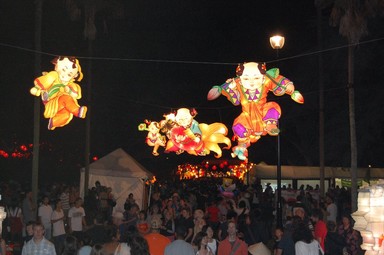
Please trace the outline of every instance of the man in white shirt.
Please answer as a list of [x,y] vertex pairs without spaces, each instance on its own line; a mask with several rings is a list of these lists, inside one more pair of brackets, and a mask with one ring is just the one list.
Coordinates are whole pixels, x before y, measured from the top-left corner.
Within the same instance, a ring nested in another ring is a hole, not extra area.
[[42,203],[38,209],[38,216],[39,220],[43,225],[45,229],[45,238],[50,241],[52,232],[51,216],[53,211],[51,206],[49,204],[49,200],[48,196],[44,196],[43,199]]
[[334,202],[332,197],[328,195],[327,197],[326,195],[326,200],[327,206],[326,210],[327,214],[327,221],[331,221],[337,224],[337,206]]
[[85,216],[85,212],[83,207],[82,206],[83,201],[80,197],[76,199],[75,204],[69,211],[68,214],[69,232],[73,235],[79,240],[77,241],[81,241],[83,237],[83,226],[86,226]]

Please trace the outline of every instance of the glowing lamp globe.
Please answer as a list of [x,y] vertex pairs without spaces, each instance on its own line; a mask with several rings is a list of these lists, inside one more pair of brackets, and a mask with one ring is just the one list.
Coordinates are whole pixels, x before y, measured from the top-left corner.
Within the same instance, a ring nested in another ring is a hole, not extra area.
[[275,36],[270,37],[270,44],[272,48],[278,50],[283,48],[285,42],[285,38],[284,37],[279,35],[275,35]]

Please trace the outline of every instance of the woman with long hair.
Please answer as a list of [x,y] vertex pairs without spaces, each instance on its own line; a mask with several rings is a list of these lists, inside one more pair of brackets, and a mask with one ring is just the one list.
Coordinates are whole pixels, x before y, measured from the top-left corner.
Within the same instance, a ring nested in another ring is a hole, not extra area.
[[215,255],[218,253],[218,247],[219,243],[217,239],[214,238],[214,231],[211,225],[206,225],[202,227],[202,232],[205,232],[207,235],[207,246],[212,252]]
[[214,255],[208,246],[207,247],[208,241],[208,237],[206,232],[202,232],[197,233],[194,239],[194,245],[197,246],[197,250],[196,255]]
[[359,232],[353,229],[353,223],[352,218],[347,214],[343,214],[341,224],[338,229],[338,234],[343,237],[346,245],[344,249],[344,253],[350,255],[354,255],[359,254],[360,250],[361,251],[360,247],[361,243],[361,237]]
[[324,254],[323,250],[321,248],[319,243],[314,237],[311,230],[309,228],[307,223],[301,220],[297,224],[294,228],[293,237],[293,239],[295,243],[295,255],[319,255],[319,253]]

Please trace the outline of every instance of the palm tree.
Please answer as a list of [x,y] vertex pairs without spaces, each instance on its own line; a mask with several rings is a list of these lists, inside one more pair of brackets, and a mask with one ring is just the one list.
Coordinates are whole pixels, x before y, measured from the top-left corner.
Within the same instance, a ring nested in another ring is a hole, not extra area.
[[330,25],[335,26],[339,26],[339,32],[342,36],[347,38],[348,44],[348,84],[347,82],[349,105],[349,115],[350,137],[351,163],[351,199],[352,211],[357,211],[357,145],[356,136],[355,113],[354,79],[354,51],[361,38],[367,34],[367,22],[368,18],[373,17],[383,10],[383,3],[379,0],[374,1],[370,0],[315,0],[316,7],[325,8],[331,6]]
[[90,137],[91,119],[91,98],[92,76],[92,57],[94,53],[93,50],[93,42],[96,38],[97,32],[97,28],[95,24],[95,18],[97,14],[101,15],[103,22],[103,33],[106,34],[108,33],[107,19],[122,19],[124,16],[123,0],[63,0],[71,20],[74,21],[84,18],[84,24],[83,35],[85,40],[88,40],[88,56],[90,57],[88,62],[87,69],[88,76],[87,89],[88,109],[86,121],[85,162],[84,185],[84,194],[87,195],[89,180],[90,150],[90,143],[91,135]]

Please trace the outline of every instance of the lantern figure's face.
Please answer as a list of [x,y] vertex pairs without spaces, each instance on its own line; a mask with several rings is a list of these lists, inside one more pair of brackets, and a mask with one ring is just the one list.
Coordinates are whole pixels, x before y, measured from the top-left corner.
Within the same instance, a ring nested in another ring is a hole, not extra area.
[[258,63],[251,62],[249,63],[245,63],[244,65],[244,69],[242,74],[240,77],[241,82],[243,87],[249,90],[253,91],[262,87],[264,79],[264,75],[260,72],[258,67]]
[[185,128],[189,126],[192,122],[193,118],[193,116],[191,115],[189,110],[185,108],[182,108],[178,110],[175,118],[176,122],[179,126],[181,126]]
[[60,80],[62,81],[64,85],[65,85],[71,81],[71,80],[75,79],[78,75],[79,69],[78,71],[78,66],[71,61],[67,58],[63,58],[62,60],[58,59],[55,69],[59,75]]
[[148,127],[149,132],[154,134],[159,132],[159,128],[157,127],[157,123],[155,122],[151,122],[151,123]]

